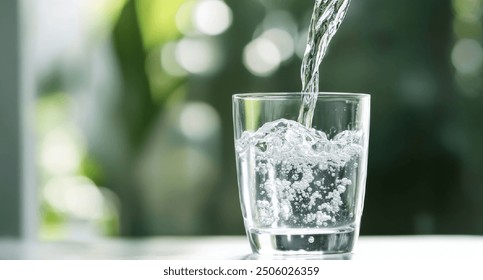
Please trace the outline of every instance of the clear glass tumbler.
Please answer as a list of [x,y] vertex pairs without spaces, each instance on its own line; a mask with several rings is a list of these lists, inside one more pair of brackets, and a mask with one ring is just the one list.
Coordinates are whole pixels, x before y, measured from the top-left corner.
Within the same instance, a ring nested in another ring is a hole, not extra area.
[[253,251],[260,254],[287,255],[337,254],[351,252],[358,236],[360,220],[362,213],[366,178],[370,117],[370,96],[366,94],[344,93],[322,93],[318,94],[311,127],[304,127],[297,120],[305,93],[258,93],[254,94],[237,94],[233,96],[233,111],[238,181],[241,205],[247,236]]

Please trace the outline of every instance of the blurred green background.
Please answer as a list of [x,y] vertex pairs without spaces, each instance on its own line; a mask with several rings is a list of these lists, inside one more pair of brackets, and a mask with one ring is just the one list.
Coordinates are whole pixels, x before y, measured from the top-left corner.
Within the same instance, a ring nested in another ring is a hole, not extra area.
[[[30,7],[34,47],[32,55],[37,87],[36,116],[38,183],[41,212],[40,237],[49,240],[92,238],[103,236],[193,235],[218,235],[245,234],[238,198],[232,131],[231,94],[243,92],[291,92],[300,90],[300,66],[314,0],[73,0],[43,0]],[[372,115],[369,166],[362,234],[483,234],[483,49],[482,0],[353,0],[347,16],[331,45],[320,71],[322,91],[364,92],[372,95]]]

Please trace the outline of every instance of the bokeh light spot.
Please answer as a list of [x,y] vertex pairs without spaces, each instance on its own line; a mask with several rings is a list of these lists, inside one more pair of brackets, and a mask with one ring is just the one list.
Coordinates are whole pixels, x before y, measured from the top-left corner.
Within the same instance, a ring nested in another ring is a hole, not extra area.
[[181,113],[180,118],[180,128],[183,134],[189,139],[196,141],[202,141],[210,138],[214,136],[219,129],[220,125],[220,119],[218,114],[215,109],[208,104],[200,102],[193,102],[185,105]]
[[243,57],[243,61],[246,68],[253,74],[257,76],[265,77],[270,75],[277,70],[282,60],[282,58],[279,50],[275,44],[272,41],[265,38],[259,38],[254,40],[247,45],[244,50]]
[[187,75],[186,69],[185,71],[178,62],[176,58],[176,43],[174,42],[169,42],[164,45],[161,50],[161,65],[165,72],[173,76],[183,76]]
[[453,0],[453,6],[455,11],[456,17],[463,21],[476,23],[480,20],[483,12],[483,6],[481,1],[479,0]]
[[222,33],[228,29],[232,22],[232,12],[230,8],[222,1],[218,0],[203,0],[197,4],[194,10],[193,15],[193,24],[196,29],[200,32],[204,34],[211,35],[217,35]]
[[43,190],[43,195],[47,203],[54,208],[59,211],[77,218],[89,220],[102,218],[104,201],[102,194],[98,188],[90,179],[80,176],[74,176],[72,177],[60,177],[50,180],[45,186]]
[[192,39],[186,38],[177,43],[175,53],[176,61],[187,71],[194,74],[207,74],[212,73],[218,69],[221,63],[221,51],[216,42],[205,39]]
[[192,20],[192,15],[194,10],[196,6],[196,1],[187,1],[181,5],[176,15],[176,26],[179,31],[185,35],[192,35],[194,30],[194,28]]
[[40,159],[41,165],[45,170],[51,174],[63,174],[74,173],[79,169],[81,158],[81,147],[74,137],[67,131],[63,129],[55,129],[47,134],[42,142],[40,149]]
[[452,52],[451,59],[452,57],[452,62],[457,71],[462,74],[473,74],[477,72],[481,67],[483,63],[483,50],[480,44],[476,40],[470,39],[460,39],[456,44]]
[[273,42],[279,51],[281,58],[283,61],[287,60],[293,56],[295,47],[293,38],[289,32],[283,29],[277,28],[273,28],[265,31],[260,37],[265,38]]

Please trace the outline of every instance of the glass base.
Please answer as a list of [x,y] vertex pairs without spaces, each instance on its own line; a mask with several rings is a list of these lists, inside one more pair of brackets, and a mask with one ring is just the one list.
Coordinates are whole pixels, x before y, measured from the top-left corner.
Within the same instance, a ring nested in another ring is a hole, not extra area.
[[346,227],[327,229],[303,229],[278,231],[268,230],[262,230],[252,229],[248,231],[248,236],[253,252],[263,255],[309,255],[332,254],[342,254],[351,252],[357,239],[358,231],[351,225]]

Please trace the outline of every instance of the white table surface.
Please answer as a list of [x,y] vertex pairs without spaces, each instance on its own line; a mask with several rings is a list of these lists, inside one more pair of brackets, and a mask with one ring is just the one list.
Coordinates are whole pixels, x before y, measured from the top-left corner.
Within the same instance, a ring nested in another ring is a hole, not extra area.
[[[122,259],[134,260],[139,259],[162,260],[207,260],[256,259],[261,257],[251,254],[247,239],[243,236],[215,236],[211,237],[161,237],[137,239],[111,239],[86,242],[31,242],[8,239],[0,239],[0,259],[51,259],[55,260],[62,259],[112,259],[117,260]],[[359,238],[353,254],[349,256],[343,256],[339,258],[359,260],[371,260],[438,259],[483,259],[483,236],[444,236],[426,235],[422,236],[363,236]]]

